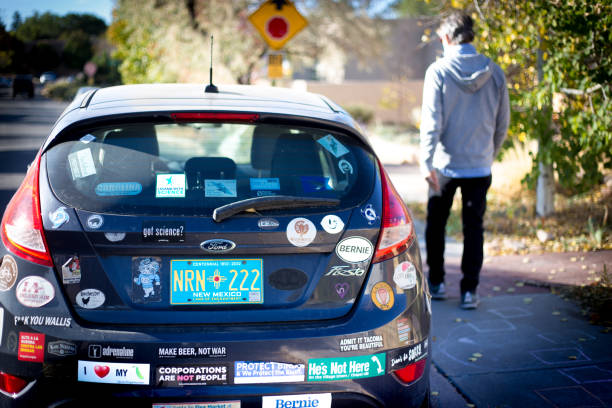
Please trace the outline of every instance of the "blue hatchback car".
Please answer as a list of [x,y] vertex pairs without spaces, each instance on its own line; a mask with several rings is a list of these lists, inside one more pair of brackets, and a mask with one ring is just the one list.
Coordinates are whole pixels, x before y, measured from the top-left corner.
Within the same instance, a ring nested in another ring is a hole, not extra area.
[[364,134],[346,112],[323,96],[275,88],[221,86],[218,93],[206,93],[201,85],[156,84],[95,89],[77,97],[57,121],[4,214],[1,228],[0,263],[0,401],[2,406],[103,406],[211,408],[266,407],[408,407],[429,406],[430,331],[431,305],[411,217]]

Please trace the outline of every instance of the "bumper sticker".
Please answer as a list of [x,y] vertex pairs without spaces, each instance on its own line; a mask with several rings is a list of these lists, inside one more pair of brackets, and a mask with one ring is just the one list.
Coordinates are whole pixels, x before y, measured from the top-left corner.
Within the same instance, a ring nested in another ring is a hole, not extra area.
[[158,350],[158,358],[218,358],[227,356],[226,346],[199,346],[194,347],[171,346],[159,347]]
[[16,281],[18,273],[18,268],[15,260],[12,256],[7,254],[2,259],[0,266],[0,291],[6,291],[11,289],[14,285]]
[[305,364],[293,364],[274,362],[235,361],[234,382],[236,384],[276,383],[297,382],[303,382],[305,377]]
[[336,234],[341,232],[344,228],[344,223],[341,218],[337,216],[332,214],[333,215],[327,215],[322,219],[321,224],[324,230],[330,234]]
[[50,212],[49,213],[49,220],[51,221],[52,225],[52,229],[56,229],[58,228],[64,224],[69,221],[69,215],[67,211],[66,207],[60,207],[55,210],[56,211]]
[[37,362],[44,363],[44,356],[45,334],[35,333],[19,332],[18,360],[22,361]]
[[78,360],[78,381],[85,382],[120,384],[126,384],[149,385],[149,378],[150,364],[144,364],[123,363],[105,362],[95,362]]
[[348,357],[342,358],[332,358],[310,359],[308,362],[308,381],[328,381],[354,379],[373,377],[385,374],[385,367],[386,363],[385,352],[373,355]]
[[205,179],[205,197],[237,197],[236,180],[223,180]]
[[280,190],[280,183],[279,178],[250,178],[250,186],[251,190]]
[[337,244],[336,249],[336,253],[341,260],[350,263],[360,263],[369,260],[373,254],[373,246],[371,242],[365,238],[357,236],[353,236],[344,239]]
[[81,271],[80,260],[78,256],[73,256],[65,262],[62,266],[62,279],[64,284],[75,284],[80,282],[81,278]]
[[16,297],[21,304],[27,307],[40,307],[50,302],[54,298],[55,292],[53,285],[47,280],[39,276],[29,276],[24,278],[17,284],[16,293]]
[[393,278],[394,282],[402,289],[410,289],[416,286],[417,281],[416,268],[411,262],[405,261],[398,264],[395,268]]
[[375,284],[372,289],[371,293],[371,297],[372,301],[379,309],[384,310],[388,310],[392,308],[394,304],[394,295],[391,286],[385,282],[382,281]]
[[384,341],[382,335],[365,335],[367,336],[352,337],[342,338],[339,342],[339,351],[343,352],[354,351],[360,351],[365,350],[378,349],[384,347]]
[[144,242],[185,242],[185,223],[177,221],[164,221],[160,222],[154,221],[144,221],[143,224],[142,236]]
[[335,138],[330,134],[329,134],[317,140],[317,142],[323,146],[323,147],[337,158],[349,152],[349,150]]
[[309,220],[305,218],[293,218],[289,223],[287,227],[286,232],[287,238],[292,245],[299,247],[303,247],[307,246],[314,241],[316,234],[316,226]]
[[73,180],[87,177],[91,175],[96,174],[96,170],[92,154],[90,148],[87,148],[68,154],[68,160]]
[[161,301],[161,282],[160,278],[161,262],[161,257],[132,257],[132,276],[133,280],[132,289],[132,300],[136,303],[142,303],[157,302]]
[[98,184],[95,188],[96,195],[101,196],[116,196],[137,195],[142,192],[142,185],[137,182],[107,182]]
[[294,395],[272,396],[262,396],[262,408],[285,408],[302,407],[331,408],[332,397],[331,393],[327,393],[323,394],[314,394]]
[[180,198],[185,197],[185,174],[181,173],[182,174],[158,174],[156,177],[156,198]]
[[103,305],[105,301],[105,297],[104,293],[97,289],[84,289],[77,293],[75,300],[77,305],[83,308],[88,309],[94,309]]
[[152,408],[240,408],[241,405],[240,401],[218,401],[213,402],[206,402],[184,403],[153,403]]
[[398,337],[400,342],[404,342],[408,340],[410,336],[410,334],[411,328],[409,324],[409,320],[406,318],[401,318],[397,320],[397,327]]
[[428,339],[425,340],[412,346],[388,352],[387,354],[389,367],[394,370],[402,368],[419,360],[428,355],[427,345],[428,347]]
[[60,340],[48,343],[48,353],[51,354],[62,357],[66,356],[75,355],[77,349],[76,344],[69,342]]
[[230,373],[229,364],[220,363],[218,364],[199,364],[176,366],[161,366],[156,368],[156,385],[163,387],[177,387],[197,385],[225,385],[230,383],[229,379]]

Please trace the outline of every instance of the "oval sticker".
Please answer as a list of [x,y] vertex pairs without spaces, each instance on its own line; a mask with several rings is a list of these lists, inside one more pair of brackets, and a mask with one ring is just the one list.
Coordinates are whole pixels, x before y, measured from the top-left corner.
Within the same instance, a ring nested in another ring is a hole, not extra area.
[[105,303],[105,297],[104,293],[97,289],[84,289],[77,293],[76,297],[76,301],[77,305],[83,308],[88,309],[94,309],[99,307]]
[[15,260],[12,256],[7,254],[2,259],[0,266],[0,291],[6,291],[12,288],[16,281],[18,273],[18,269],[17,264]]
[[341,260],[350,263],[358,263],[363,262],[371,258],[373,254],[373,246],[371,242],[365,238],[357,236],[353,236],[344,239],[337,244],[336,249],[336,253]]
[[55,291],[53,285],[47,280],[39,276],[29,276],[22,279],[18,284],[16,290],[16,297],[21,304],[27,307],[40,307],[50,302],[54,297]]
[[327,215],[322,219],[321,224],[325,231],[331,234],[336,234],[340,232],[344,229],[344,223],[341,218],[335,215],[331,214],[332,215]]
[[382,281],[375,284],[372,289],[371,294],[371,300],[379,309],[384,310],[388,310],[392,308],[394,304],[394,296],[393,291],[390,285]]
[[305,218],[295,218],[289,222],[286,232],[287,237],[289,241],[295,246],[300,247],[304,247],[308,245],[313,242],[316,236],[316,227],[313,222]]

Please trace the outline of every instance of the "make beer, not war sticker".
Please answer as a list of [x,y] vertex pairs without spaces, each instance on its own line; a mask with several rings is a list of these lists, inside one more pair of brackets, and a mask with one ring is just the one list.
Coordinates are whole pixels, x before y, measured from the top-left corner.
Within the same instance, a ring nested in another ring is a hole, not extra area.
[[308,245],[313,242],[316,236],[316,227],[313,222],[305,218],[293,218],[289,223],[287,227],[286,234],[289,241],[295,246],[300,247],[304,247]]
[[21,304],[28,307],[40,307],[50,302],[54,297],[55,291],[53,285],[47,280],[39,276],[29,276],[22,279],[18,284],[16,290],[16,297]]
[[336,253],[341,260],[350,263],[358,263],[366,261],[372,257],[374,248],[371,242],[365,238],[356,236],[346,238],[339,242],[336,248]]
[[293,395],[271,396],[262,396],[262,408],[296,407],[331,408],[331,404],[332,398],[331,393],[326,393],[322,394],[311,394]]

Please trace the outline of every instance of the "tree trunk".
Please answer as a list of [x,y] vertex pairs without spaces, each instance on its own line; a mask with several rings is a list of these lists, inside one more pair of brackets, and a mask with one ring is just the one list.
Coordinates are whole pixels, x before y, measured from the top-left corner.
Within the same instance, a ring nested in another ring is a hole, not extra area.
[[[536,192],[536,212],[537,216],[544,217],[551,216],[554,212],[554,195],[555,191],[554,176],[554,171],[551,163],[544,163],[540,157],[540,161],[538,162],[539,174],[537,181]],[[540,46],[537,53],[537,66],[538,82],[541,83],[543,79],[543,52]],[[549,114],[552,113],[549,106],[544,106],[541,108]],[[542,149],[541,143],[543,135],[540,135],[538,149]],[[546,129],[545,131],[550,131],[550,129]]]

